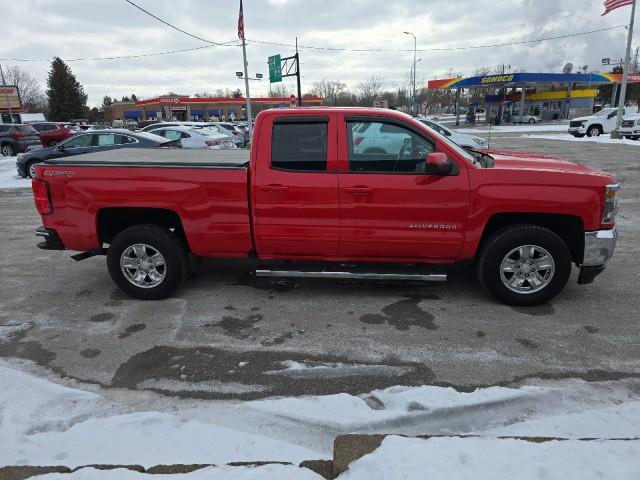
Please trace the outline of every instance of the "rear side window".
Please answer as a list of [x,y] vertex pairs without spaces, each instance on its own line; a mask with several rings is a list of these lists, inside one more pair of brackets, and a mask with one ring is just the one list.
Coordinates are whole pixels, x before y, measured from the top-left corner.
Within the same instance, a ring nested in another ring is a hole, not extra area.
[[135,143],[138,141],[132,137],[131,137],[124,135],[119,135],[119,142],[117,143],[122,144]]
[[37,132],[32,126],[28,125],[18,125],[14,127],[16,131],[22,132],[26,134],[37,134]]
[[73,137],[67,141],[63,144],[65,148],[82,148],[91,146],[91,139],[92,135],[78,135],[80,136]]
[[115,145],[116,143],[116,138],[115,140],[116,135],[112,134],[98,134],[97,137],[97,146],[108,146]]
[[310,122],[308,123],[274,123],[272,134],[272,152],[271,167],[278,169],[300,171],[327,171],[327,122]]

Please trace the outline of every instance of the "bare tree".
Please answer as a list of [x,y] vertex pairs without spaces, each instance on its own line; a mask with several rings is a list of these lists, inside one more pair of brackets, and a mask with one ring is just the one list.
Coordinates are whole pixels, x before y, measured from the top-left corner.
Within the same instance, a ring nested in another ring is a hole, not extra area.
[[375,99],[380,96],[383,91],[384,85],[383,79],[372,75],[369,79],[359,83],[356,88],[359,104],[365,106],[372,106]]
[[273,97],[281,97],[283,98],[288,97],[291,95],[291,91],[283,84],[282,83],[275,86],[270,86],[270,96]]
[[324,79],[319,82],[314,82],[311,94],[323,98],[326,105],[337,105],[339,95],[347,90],[347,86],[344,82],[327,80]]
[[5,82],[9,85],[17,85],[24,109],[30,112],[44,112],[47,108],[47,99],[38,81],[27,72],[23,70],[18,66],[14,65],[4,69],[4,74]]

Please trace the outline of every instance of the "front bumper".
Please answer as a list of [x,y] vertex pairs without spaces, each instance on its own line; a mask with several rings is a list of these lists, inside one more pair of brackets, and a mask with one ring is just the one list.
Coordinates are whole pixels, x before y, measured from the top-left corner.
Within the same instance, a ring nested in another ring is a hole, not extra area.
[[46,228],[43,226],[41,226],[36,229],[35,234],[36,236],[43,237],[45,241],[38,243],[37,247],[44,250],[66,250],[60,238],[55,230]]
[[571,134],[586,134],[587,129],[583,126],[579,126],[581,127],[569,127],[568,132]]
[[583,259],[578,280],[578,284],[585,284],[592,283],[595,277],[604,271],[609,260],[612,256],[616,246],[618,234],[615,228],[608,230],[602,230],[589,232],[585,232],[584,243],[584,252]]
[[619,130],[619,134],[623,136],[640,136],[640,126],[634,126],[636,127],[628,128],[620,128]]

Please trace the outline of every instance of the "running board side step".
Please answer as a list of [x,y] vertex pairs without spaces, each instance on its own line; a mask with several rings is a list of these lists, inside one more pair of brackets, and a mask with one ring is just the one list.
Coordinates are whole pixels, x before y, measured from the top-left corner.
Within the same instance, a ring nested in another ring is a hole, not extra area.
[[446,274],[409,274],[387,273],[365,273],[342,271],[312,271],[290,270],[256,270],[254,274],[258,277],[274,277],[297,278],[315,278],[338,279],[371,280],[404,281],[439,282],[444,282],[448,279]]

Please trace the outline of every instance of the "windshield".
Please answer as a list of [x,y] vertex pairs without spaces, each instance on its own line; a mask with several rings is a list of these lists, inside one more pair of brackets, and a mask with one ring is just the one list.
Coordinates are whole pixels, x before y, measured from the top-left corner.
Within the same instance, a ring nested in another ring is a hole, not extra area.
[[595,116],[607,116],[611,113],[617,110],[616,108],[606,108],[608,109],[604,109],[595,114]]

